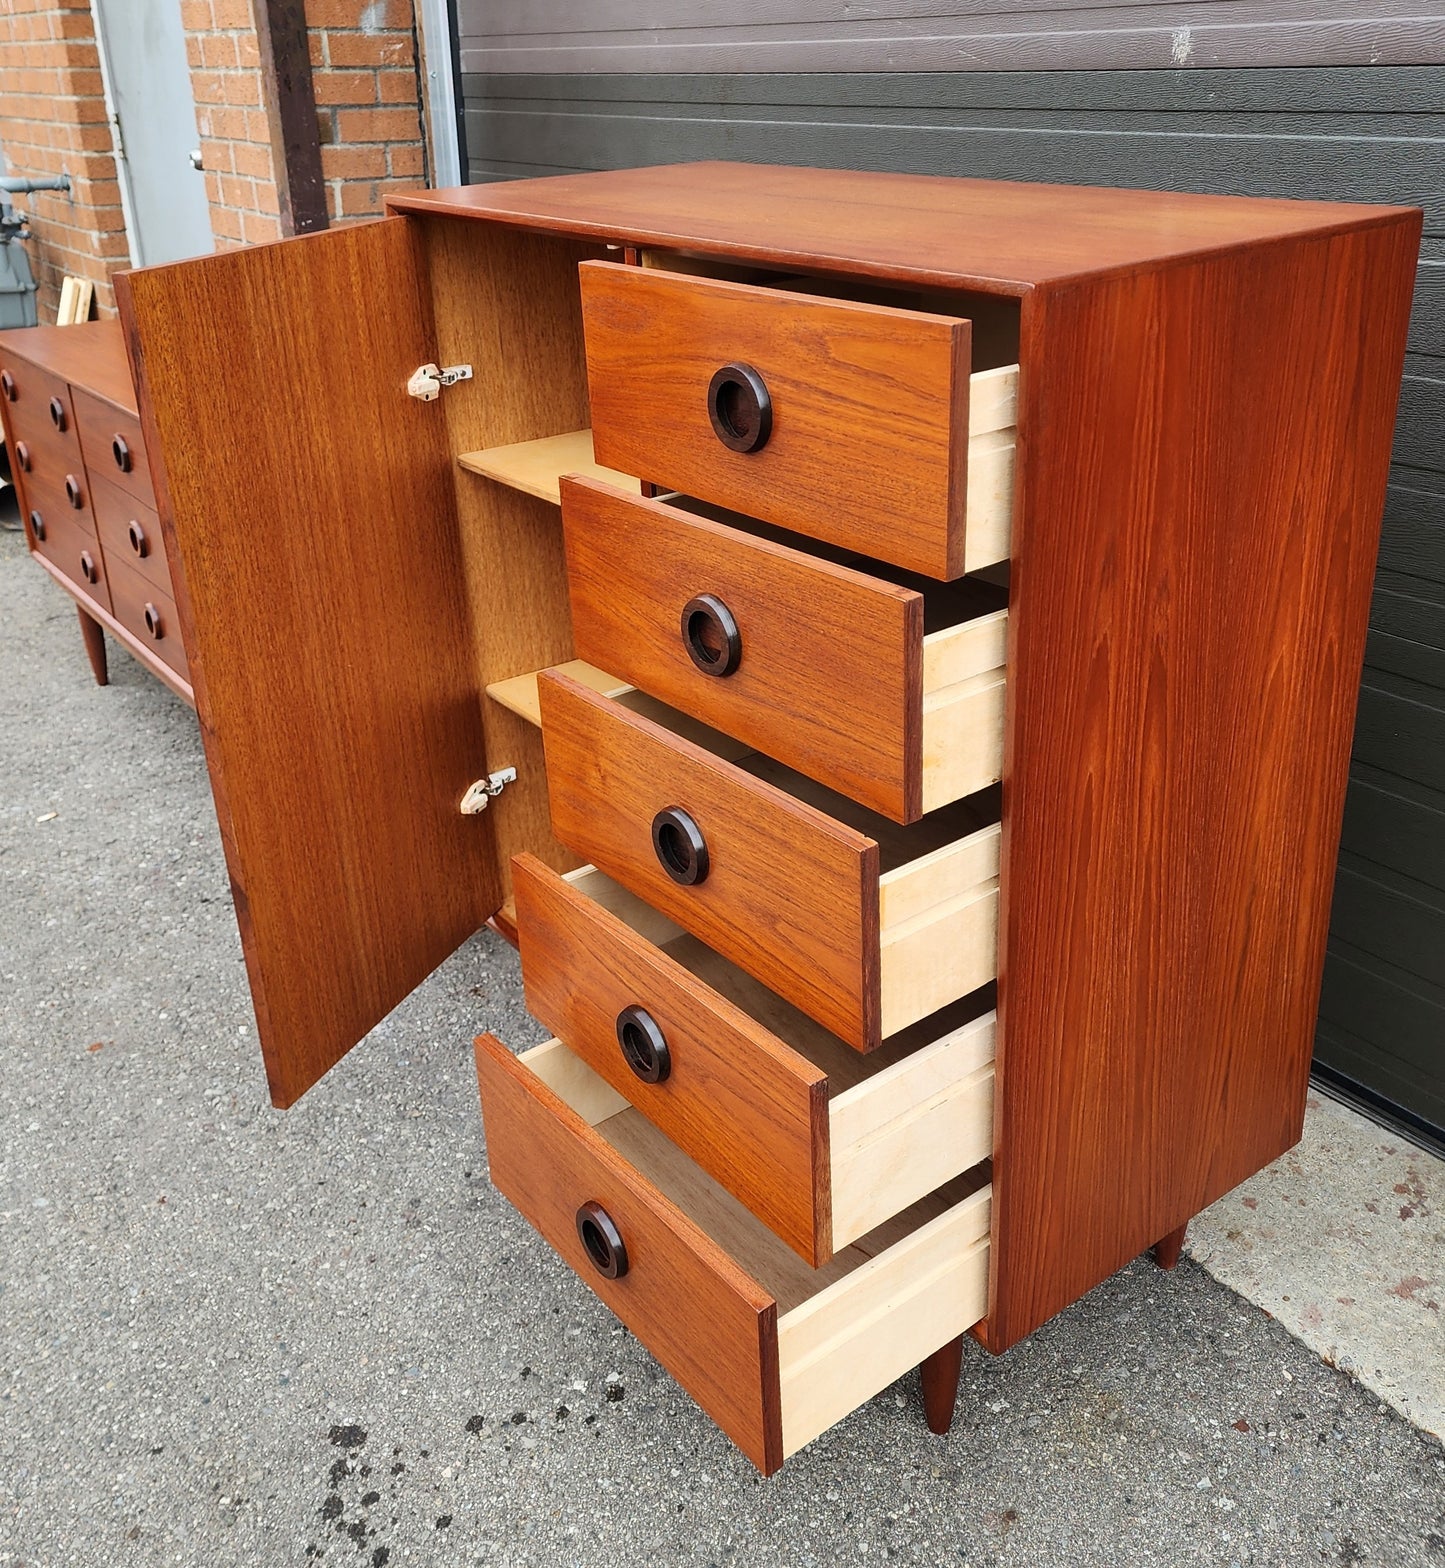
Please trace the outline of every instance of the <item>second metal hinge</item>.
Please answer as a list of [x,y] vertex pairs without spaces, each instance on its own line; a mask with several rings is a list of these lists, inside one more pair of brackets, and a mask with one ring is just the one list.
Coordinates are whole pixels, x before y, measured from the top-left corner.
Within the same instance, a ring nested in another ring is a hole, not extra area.
[[407,391],[409,395],[422,401],[435,401],[443,388],[473,378],[473,369],[470,363],[439,368],[435,363],[428,363],[419,367],[408,380]]
[[507,767],[490,774],[486,779],[478,780],[468,787],[459,804],[460,814],[475,815],[485,811],[491,800],[502,793],[505,787],[517,779],[516,767]]

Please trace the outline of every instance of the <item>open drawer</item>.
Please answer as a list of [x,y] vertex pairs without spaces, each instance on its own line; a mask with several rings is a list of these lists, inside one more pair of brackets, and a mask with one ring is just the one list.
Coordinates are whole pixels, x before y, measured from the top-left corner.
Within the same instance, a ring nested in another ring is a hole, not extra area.
[[528,1010],[806,1261],[816,1267],[884,1221],[992,1154],[994,1021],[992,986],[905,1030],[874,1054],[861,1055],[593,867],[561,877],[530,855],[514,861],[518,935]]
[[970,321],[952,316],[591,260],[579,267],[595,462],[936,578],[949,579],[1008,558],[1012,525],[1018,364],[975,366]]
[[904,828],[637,692],[610,698],[552,669],[537,678],[553,829],[557,838],[850,1044],[865,1051],[996,977],[1000,831],[994,790],[946,807]]
[[823,1270],[811,1270],[558,1040],[515,1057],[492,1036],[482,1036],[476,1052],[491,1181],[762,1471],[772,1473],[789,1456],[979,1320],[987,1309],[990,1193],[982,1171],[960,1178],[848,1249]]
[[839,552],[682,496],[648,499],[594,479],[570,476],[560,481],[573,631],[579,656],[896,821],[907,822],[998,781],[1002,773],[1008,592],[1001,585],[971,577],[944,583]]

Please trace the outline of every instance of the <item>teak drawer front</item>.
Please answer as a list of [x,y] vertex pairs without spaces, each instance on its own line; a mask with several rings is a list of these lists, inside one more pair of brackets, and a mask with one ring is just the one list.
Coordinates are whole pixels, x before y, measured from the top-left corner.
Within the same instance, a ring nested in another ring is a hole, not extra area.
[[988,1293],[990,1189],[964,1180],[862,1241],[822,1271],[811,1272],[701,1170],[678,1152],[558,1040],[515,1057],[490,1035],[475,1044],[490,1173],[494,1184],[765,1474],[984,1315]]
[[130,492],[91,473],[91,501],[98,533],[109,560],[118,560],[129,566],[167,596],[173,596],[173,587],[158,514]]
[[812,1267],[992,1153],[993,1013],[981,1004],[941,1023],[939,1038],[902,1039],[899,1051],[863,1058],[593,868],[562,877],[528,855],[514,861],[518,935],[528,1010]]
[[189,669],[174,600],[124,560],[107,553],[111,590],[112,609],[116,617],[139,641],[184,678],[189,679]]
[[83,479],[83,459],[77,431],[70,388],[65,381],[25,361],[8,358],[0,368],[0,374],[9,378],[6,388],[6,414],[15,449],[11,455],[15,467],[61,491],[68,473]]
[[[596,462],[943,580],[1008,557],[1013,485],[1014,368],[986,374],[972,422],[978,437],[978,484],[970,480],[971,327],[965,320],[601,262],[585,262],[579,267]],[[767,433],[751,450],[736,449],[762,429]]]
[[107,572],[101,549],[92,533],[67,507],[48,505],[32,509],[27,518],[27,528],[36,551],[56,566],[60,572],[84,593],[107,609],[111,608],[111,596]]
[[643,499],[602,482],[568,476],[561,486],[573,628],[578,655],[900,823],[996,782],[1002,770],[1006,610],[993,608],[1003,594],[972,583],[938,587],[957,601],[958,624],[925,637],[925,598],[917,590],[660,501]]
[[[885,1038],[993,979],[997,971],[997,825],[933,847],[882,875],[878,841],[763,777],[744,771],[719,753],[552,670],[538,680],[553,830],[560,840],[850,1044],[871,1051]],[[706,873],[687,882],[664,867],[664,854],[687,866],[687,840],[700,833]],[[758,773],[798,779],[758,758]],[[931,833],[953,820],[941,815]]]
[[[777,1400],[777,1332],[775,1303],[704,1234],[635,1172],[580,1114],[496,1040],[485,1036],[477,1041],[476,1053],[491,1181],[759,1467],[773,1470],[781,1460]],[[626,1238],[628,1270],[620,1279],[606,1279],[594,1266],[578,1234],[577,1209],[589,1202],[602,1205]]]
[[120,487],[148,506],[154,506],[154,494],[139,418],[79,386],[72,390],[80,442],[88,470],[94,479],[103,478]]

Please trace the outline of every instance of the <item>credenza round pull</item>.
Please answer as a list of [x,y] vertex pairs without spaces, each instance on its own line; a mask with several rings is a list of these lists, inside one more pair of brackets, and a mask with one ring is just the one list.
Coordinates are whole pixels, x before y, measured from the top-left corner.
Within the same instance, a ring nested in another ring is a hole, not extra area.
[[701,594],[689,600],[682,611],[681,634],[690,659],[702,673],[719,678],[731,675],[738,667],[742,654],[742,640],[736,620],[725,603],[713,594]]
[[6,370],[0,373],[0,388],[6,400],[12,402],[16,400],[17,394],[16,384],[13,376],[10,371]]
[[705,880],[709,871],[709,852],[703,835],[694,819],[681,808],[668,807],[657,813],[652,822],[652,841],[657,858],[672,879],[682,885],[697,885]]
[[67,474],[65,481],[65,491],[69,504],[75,509],[83,509],[85,502],[84,492],[79,480],[74,474]]
[[15,448],[16,460],[20,469],[27,473],[31,471],[32,461],[30,450],[25,442],[17,441]]
[[80,557],[80,566],[82,575],[87,583],[94,585],[98,579],[98,573],[93,558],[88,550],[82,550]]
[[670,1051],[664,1034],[654,1018],[643,1008],[633,1005],[623,1009],[616,1019],[616,1032],[623,1056],[632,1072],[643,1082],[657,1084],[667,1080],[671,1069]]
[[135,555],[139,558],[146,558],[149,553],[149,543],[147,535],[138,520],[131,520],[128,525],[128,541]]
[[42,513],[38,510],[32,510],[29,515],[29,521],[33,535],[38,542],[44,542],[46,535],[46,530]]
[[617,1226],[605,1209],[593,1200],[583,1204],[576,1212],[576,1225],[578,1234],[588,1258],[600,1274],[609,1279],[619,1279],[627,1273],[629,1265],[625,1245]]
[[144,606],[143,615],[144,623],[148,632],[155,641],[162,640],[165,634],[161,614],[153,603],[147,602]]
[[58,397],[52,397],[49,401],[49,410],[53,425],[60,431],[64,431],[67,427],[67,417],[63,401]]
[[112,439],[112,455],[118,469],[122,472],[130,472],[133,467],[133,457],[128,444],[123,435],[117,433]]
[[710,422],[719,439],[732,450],[743,453],[756,452],[766,444],[771,434],[773,418],[770,394],[760,374],[750,366],[737,361],[722,367],[714,373],[708,388],[707,403]]

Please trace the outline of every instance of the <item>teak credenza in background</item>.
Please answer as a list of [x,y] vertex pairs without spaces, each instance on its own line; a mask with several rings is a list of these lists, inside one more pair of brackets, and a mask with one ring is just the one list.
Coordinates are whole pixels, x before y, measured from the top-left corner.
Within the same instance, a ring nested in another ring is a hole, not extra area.
[[558,1038],[519,1057],[485,1036],[476,1046],[492,1179],[765,1471],[920,1361],[931,1425],[947,1426],[964,1331],[1002,1352],[1146,1247],[1174,1255],[1188,1218],[1294,1143],[1301,1128],[1354,706],[1421,218],[1415,210],[718,165],[571,176],[399,198],[389,220],[123,277],[119,288],[274,1102],[288,1106],[486,918],[515,922],[529,1006]]
[[108,676],[104,631],[108,631],[144,666],[186,701],[193,704],[185,652],[121,328],[114,320],[64,326],[41,326],[0,333],[0,415],[29,548],[35,558],[75,600],[86,650],[97,684],[106,685]]

